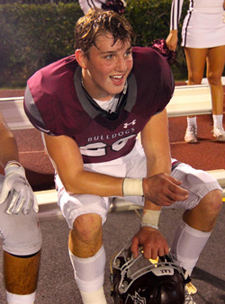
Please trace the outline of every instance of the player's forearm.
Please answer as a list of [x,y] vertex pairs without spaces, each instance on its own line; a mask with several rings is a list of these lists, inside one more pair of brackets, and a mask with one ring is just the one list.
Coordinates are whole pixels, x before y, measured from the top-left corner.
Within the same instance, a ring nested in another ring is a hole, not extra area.
[[[162,172],[169,174],[170,174],[171,170],[171,160],[169,152],[167,153],[168,157],[166,158],[164,154],[161,158],[159,157],[154,159],[154,161],[147,161],[147,177],[149,177]],[[144,210],[161,210],[161,206],[159,206],[147,199],[145,199]]]
[[11,160],[19,161],[19,154],[18,149],[14,136],[12,132],[7,125],[1,113],[0,114],[0,137],[1,141],[0,158],[0,165],[4,168],[7,162]]
[[19,161],[19,154],[17,145],[15,140],[13,136],[3,136],[2,138],[1,136],[1,140],[0,159],[0,165],[4,168],[8,161],[12,160]]
[[83,171],[78,173],[72,178],[66,178],[60,177],[62,181],[67,192],[74,194],[89,194],[101,196],[123,196],[123,190],[122,192],[123,182],[123,178],[119,178],[94,172]]
[[155,204],[150,201],[146,200],[145,201],[144,210],[161,210],[162,207]]
[[[143,215],[141,223],[141,227],[150,227],[156,229],[158,229],[161,212],[162,207],[158,205],[154,204],[154,203],[147,199],[145,199],[145,202],[143,211]],[[164,157],[152,163],[149,160],[147,163],[147,175],[148,177],[156,174],[162,172],[166,172],[164,173],[170,174],[171,170],[171,159],[169,153],[168,154],[167,153],[168,157]]]

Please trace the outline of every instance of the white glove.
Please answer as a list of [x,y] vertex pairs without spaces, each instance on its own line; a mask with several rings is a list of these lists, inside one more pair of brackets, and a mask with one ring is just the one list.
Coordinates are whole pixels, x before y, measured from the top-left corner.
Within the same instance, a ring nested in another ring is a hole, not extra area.
[[5,176],[2,188],[0,195],[0,204],[7,203],[8,207],[6,211],[7,214],[19,214],[22,210],[23,214],[28,214],[32,207],[35,212],[38,213],[38,205],[37,200],[28,181],[27,181],[24,168],[17,162],[10,162],[6,165],[5,170]]

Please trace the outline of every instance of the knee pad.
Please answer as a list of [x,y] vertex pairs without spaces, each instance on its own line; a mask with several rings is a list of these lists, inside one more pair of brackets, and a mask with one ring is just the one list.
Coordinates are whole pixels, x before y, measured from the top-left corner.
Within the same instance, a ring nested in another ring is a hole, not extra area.
[[5,208],[4,204],[0,206],[0,227],[1,235],[3,239],[3,250],[11,254],[18,256],[24,256],[31,255],[37,252],[41,249],[42,241],[41,231],[40,230],[38,218],[36,213],[32,211],[29,214],[25,215],[21,213],[17,215],[13,214],[14,215],[9,215],[4,212],[4,208]]
[[99,214],[100,215],[102,219],[102,223],[106,222],[107,213],[110,207],[109,197],[100,197],[100,196],[84,194],[80,195],[71,195],[66,192],[67,191],[61,191],[63,192],[59,195],[59,199],[58,203],[62,212],[63,216],[66,218],[69,229],[73,229],[73,224],[76,218],[81,215],[91,213]]
[[[193,168],[189,165],[188,164],[180,163],[172,172],[172,176],[183,182],[181,185],[191,193],[195,194],[198,198],[198,200],[202,199],[206,194],[213,190],[222,190],[218,182],[213,176],[206,172],[202,170],[198,170]],[[190,196],[188,200],[190,201]]]

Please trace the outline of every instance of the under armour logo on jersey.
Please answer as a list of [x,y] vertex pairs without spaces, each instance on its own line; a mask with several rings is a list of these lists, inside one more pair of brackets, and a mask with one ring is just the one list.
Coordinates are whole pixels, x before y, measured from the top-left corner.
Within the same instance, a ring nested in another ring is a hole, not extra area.
[[125,304],[128,302],[129,298],[133,301],[134,304],[146,304],[146,298],[142,298],[135,290],[135,294],[133,295],[128,294]]
[[130,123],[125,123],[123,127],[124,128],[128,128],[129,125],[135,125],[136,123],[136,119],[135,119]]

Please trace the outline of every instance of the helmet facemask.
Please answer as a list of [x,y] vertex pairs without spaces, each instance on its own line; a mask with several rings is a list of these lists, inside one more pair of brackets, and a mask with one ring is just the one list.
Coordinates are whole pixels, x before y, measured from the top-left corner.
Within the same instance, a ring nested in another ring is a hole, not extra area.
[[134,258],[130,249],[130,245],[124,248],[113,258],[111,268],[111,275],[113,291],[112,294],[115,304],[183,304],[185,297],[185,283],[184,271],[178,264],[174,262],[172,257],[170,254],[164,257],[160,257],[156,260],[149,260],[145,259],[142,253],[143,252],[142,248],[139,248],[139,254],[137,258]]

